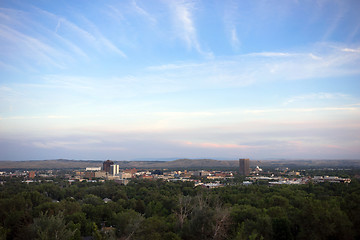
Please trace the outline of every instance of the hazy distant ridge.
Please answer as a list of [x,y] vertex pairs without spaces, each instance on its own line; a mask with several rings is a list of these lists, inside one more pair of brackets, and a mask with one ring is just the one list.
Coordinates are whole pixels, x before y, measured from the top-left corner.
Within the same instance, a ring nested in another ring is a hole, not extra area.
[[[149,168],[147,169],[164,168],[174,169],[191,168],[234,168],[238,167],[238,160],[223,160],[201,159],[179,159],[172,161],[114,161],[115,163],[120,165],[120,168]],[[21,161],[0,161],[0,169],[64,169],[75,168],[98,167],[102,166],[103,161],[87,160],[74,160],[59,159],[55,160],[43,160]],[[251,161],[251,166],[259,165],[263,167],[268,166],[288,166],[321,167],[353,167],[360,168],[360,160],[270,160],[260,161],[255,160]]]
[[56,169],[77,168],[82,168],[89,167],[102,166],[102,161],[94,161],[78,160],[74,160],[59,159],[55,160],[42,160],[20,161],[0,161],[0,169]]
[[[172,161],[114,161],[115,163],[120,165],[120,168],[198,168],[221,167],[236,167],[238,162],[236,161],[225,161],[206,159],[180,159]],[[75,168],[98,167],[102,166],[103,161],[85,160],[71,160],[60,159],[56,160],[43,160],[21,161],[0,161],[0,169],[58,169]]]

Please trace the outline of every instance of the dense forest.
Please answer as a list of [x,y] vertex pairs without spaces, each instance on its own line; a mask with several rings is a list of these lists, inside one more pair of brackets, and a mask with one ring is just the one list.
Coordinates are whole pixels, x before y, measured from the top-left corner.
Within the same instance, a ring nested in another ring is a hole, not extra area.
[[126,186],[110,181],[102,183],[77,182],[70,184],[65,181],[59,181],[26,184],[16,179],[8,179],[0,188],[0,239],[144,239],[148,240],[165,239],[296,239],[360,239],[360,182],[354,178],[350,184],[323,183],[319,184],[270,186],[258,184],[248,186],[236,185],[213,189],[196,188],[192,182],[173,182],[141,180],[133,180]]

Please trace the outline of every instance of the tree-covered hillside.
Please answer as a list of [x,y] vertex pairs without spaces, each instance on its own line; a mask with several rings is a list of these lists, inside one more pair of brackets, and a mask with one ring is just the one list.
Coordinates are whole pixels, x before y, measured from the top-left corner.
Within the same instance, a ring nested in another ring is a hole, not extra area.
[[110,181],[99,183],[76,182],[72,184],[62,181],[25,184],[16,179],[12,179],[0,186],[0,239],[81,239],[86,236],[90,239],[190,239],[340,239],[360,239],[360,182],[355,179],[349,184],[335,184],[329,183],[271,187],[264,185],[243,186],[239,185],[212,189],[195,188],[191,182],[174,182],[139,180],[132,181],[126,186]]

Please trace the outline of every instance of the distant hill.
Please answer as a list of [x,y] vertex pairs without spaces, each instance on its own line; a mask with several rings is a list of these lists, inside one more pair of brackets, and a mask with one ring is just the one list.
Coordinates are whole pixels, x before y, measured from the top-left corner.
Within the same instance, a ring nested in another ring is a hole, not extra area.
[[[137,167],[138,165],[138,168],[165,168],[169,169],[198,168],[204,169],[213,168],[233,168],[238,166],[238,161],[219,160],[205,159],[177,159],[179,160],[169,161],[133,161],[129,162],[127,166]],[[120,166],[121,167],[126,166],[125,162],[119,161],[121,162],[117,162]]]
[[[114,161],[115,163],[120,165],[120,168],[143,168],[147,169],[162,168],[167,168],[171,169],[180,168],[228,168],[237,167],[238,163],[237,161],[225,161],[206,159],[197,159],[193,160],[189,159],[180,159],[172,161]],[[102,166],[103,161],[85,160],[72,160],[59,159],[55,160],[42,160],[20,161],[0,161],[0,169],[74,169],[90,167],[98,167]]]
[[102,161],[82,160],[74,160],[59,159],[55,160],[42,160],[20,161],[0,161],[0,169],[69,169],[76,168],[97,167],[102,166]]
[[[114,160],[115,163],[120,165],[120,168],[124,169],[128,168],[159,169],[207,169],[222,168],[227,169],[236,168],[240,165],[237,160],[224,160],[202,159],[177,159],[179,160],[167,161],[118,161]],[[86,160],[74,160],[59,159],[55,160],[42,160],[20,161],[0,161],[0,169],[84,169],[87,167],[101,167],[103,162],[104,161]],[[288,167],[293,168],[297,167],[312,168],[328,167],[335,168],[349,168],[351,167],[360,168],[360,160],[266,160],[262,161],[256,160],[251,160],[249,164],[253,167],[258,165],[261,167]]]

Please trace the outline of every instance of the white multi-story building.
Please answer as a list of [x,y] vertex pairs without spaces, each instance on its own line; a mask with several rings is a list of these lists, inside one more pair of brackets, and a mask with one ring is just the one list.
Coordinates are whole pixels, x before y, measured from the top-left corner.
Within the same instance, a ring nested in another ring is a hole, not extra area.
[[86,167],[86,171],[100,171],[101,169],[101,167]]
[[113,164],[115,165],[111,165],[110,168],[110,174],[114,176],[119,174],[119,165],[117,164]]

